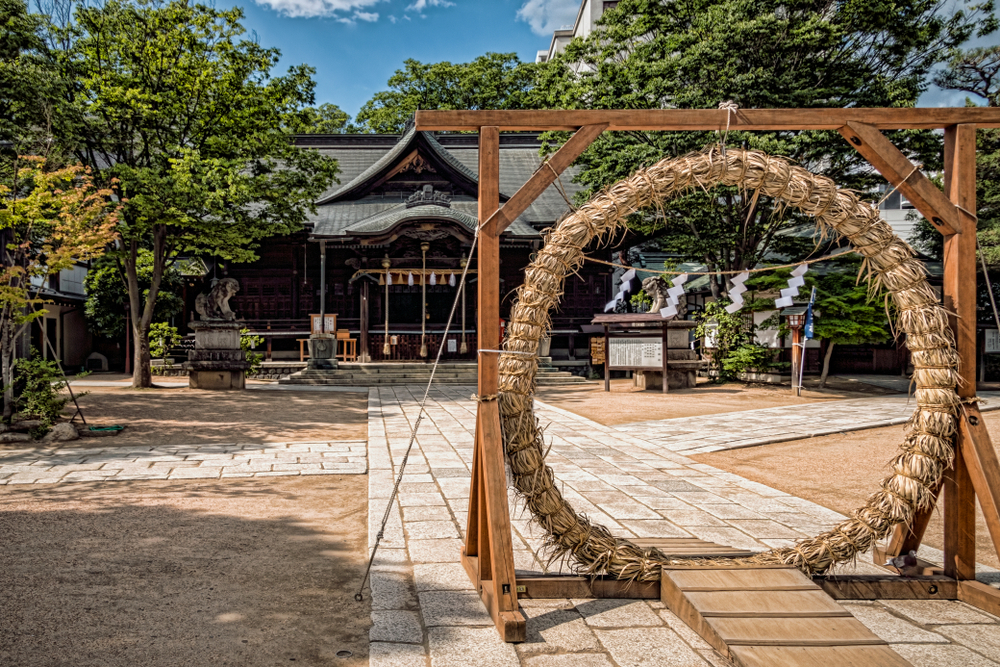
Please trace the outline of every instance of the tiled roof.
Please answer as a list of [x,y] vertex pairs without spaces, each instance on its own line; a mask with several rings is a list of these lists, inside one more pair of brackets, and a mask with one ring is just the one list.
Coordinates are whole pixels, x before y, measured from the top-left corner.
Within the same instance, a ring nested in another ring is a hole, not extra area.
[[[363,200],[357,201],[345,201],[318,207],[318,214],[310,217],[314,225],[311,236],[316,239],[349,236],[353,234],[373,234],[387,231],[400,222],[419,218],[432,219],[447,219],[459,222],[474,230],[477,223],[477,201],[453,201],[450,208],[435,206],[422,206],[406,209],[404,200]],[[511,236],[536,238],[540,235],[534,228],[519,219],[506,230]]]

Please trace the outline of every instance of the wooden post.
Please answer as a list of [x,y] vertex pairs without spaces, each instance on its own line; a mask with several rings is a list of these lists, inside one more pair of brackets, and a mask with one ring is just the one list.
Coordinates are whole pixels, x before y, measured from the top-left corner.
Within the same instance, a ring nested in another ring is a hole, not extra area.
[[610,392],[610,372],[609,368],[610,362],[609,327],[606,323],[604,326],[605,361],[604,368],[604,383],[606,392]]
[[798,385],[800,374],[800,366],[803,362],[803,349],[801,345],[802,331],[802,326],[791,327],[792,335],[792,362],[791,369],[792,375],[791,382],[793,395],[800,396],[801,387]]
[[662,326],[662,393],[668,393],[668,362],[669,340],[668,323],[665,321]]
[[369,327],[369,281],[365,279],[360,279],[360,321],[359,350],[358,361],[362,363],[369,363],[371,359],[368,349]]
[[[494,352],[500,346],[499,239],[496,220],[491,220],[480,230],[478,256],[478,348],[483,351],[478,352],[478,406],[469,511],[463,565],[476,587],[503,640],[509,642],[524,642],[526,630],[525,620],[518,608],[504,458],[498,400],[499,355]],[[482,226],[499,208],[499,130],[495,127],[481,127],[480,132],[479,163],[479,221]]]
[[[944,307],[953,314],[949,316],[961,362],[959,371],[963,381],[956,390],[961,399],[974,397],[976,392],[975,362],[976,356],[976,222],[963,213],[960,218],[962,233],[946,236],[944,244]],[[944,479],[944,528],[945,574],[958,579],[975,579],[975,494],[964,454],[966,434],[960,430],[956,437],[954,468]],[[945,128],[945,192],[952,203],[969,211],[976,210],[976,149],[975,126],[955,125]]]

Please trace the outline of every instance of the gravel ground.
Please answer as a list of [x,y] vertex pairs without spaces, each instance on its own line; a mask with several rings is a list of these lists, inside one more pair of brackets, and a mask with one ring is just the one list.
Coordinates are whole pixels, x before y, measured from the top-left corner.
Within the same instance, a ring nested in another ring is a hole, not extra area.
[[[45,485],[41,487],[0,487],[0,665],[99,667],[166,666],[367,665],[370,603],[352,600],[366,564],[367,476],[287,477],[262,480],[243,480]],[[339,651],[350,651],[354,657],[339,658]]]
[[[844,514],[863,505],[869,495],[878,488],[879,481],[889,473],[889,461],[898,453],[904,431],[903,425],[819,437],[783,443],[697,455],[693,459],[811,501]],[[994,549],[981,511],[977,506],[977,562],[1000,569],[1000,562]],[[943,548],[942,506],[936,508],[925,537],[925,544],[939,549]],[[984,416],[994,447],[1000,444],[1000,414],[988,411]]]

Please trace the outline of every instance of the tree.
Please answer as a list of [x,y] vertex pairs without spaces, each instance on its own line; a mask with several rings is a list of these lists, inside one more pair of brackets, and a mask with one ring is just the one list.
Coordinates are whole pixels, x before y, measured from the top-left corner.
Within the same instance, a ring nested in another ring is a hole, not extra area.
[[536,63],[522,63],[515,53],[488,53],[468,63],[455,64],[448,62],[426,64],[413,59],[404,60],[404,69],[398,70],[388,79],[389,90],[377,93],[363,105],[356,119],[360,131],[379,133],[402,134],[407,120],[419,109],[512,109],[531,108],[534,99],[530,94],[535,83]]
[[42,32],[43,18],[28,12],[27,4],[21,0],[0,0],[0,103],[0,142],[9,143],[15,154],[47,155],[51,147],[51,126],[54,110],[53,101],[61,92],[59,78],[47,57],[47,49]]
[[326,103],[316,107],[308,107],[302,110],[299,118],[294,119],[287,129],[294,134],[339,134],[356,132],[356,128],[350,122],[350,115],[343,111],[336,104]]
[[[179,253],[209,255],[237,262],[252,261],[261,239],[300,230],[317,197],[335,179],[336,163],[314,151],[296,149],[285,128],[305,121],[304,107],[313,103],[313,69],[303,65],[290,68],[286,76],[271,76],[280,53],[243,38],[242,9],[217,9],[179,0],[108,0],[100,5],[79,7],[55,58],[65,78],[73,82],[65,120],[56,133],[70,151],[106,185],[114,179],[124,205],[116,229],[123,243],[109,254],[122,264],[127,282],[135,351],[133,387],[151,386],[148,333],[164,274]],[[140,286],[139,266],[142,249],[150,251],[153,263],[148,292]]]
[[0,185],[0,236],[3,240],[3,267],[0,271],[0,361],[2,365],[4,405],[4,420],[10,420],[14,403],[14,341],[31,322],[45,314],[36,285],[63,270],[101,254],[114,237],[121,206],[110,201],[111,189],[98,189],[90,172],[77,165],[47,172],[44,157],[23,157],[12,163],[2,174]]
[[[857,261],[843,260],[823,263],[829,272],[820,274],[807,273],[804,293],[816,286],[814,333],[816,339],[827,341],[820,381],[820,386],[825,388],[835,345],[881,344],[891,339],[883,292],[872,295],[867,281],[858,280],[860,265]],[[790,274],[789,268],[755,275],[747,284],[757,290],[776,293],[780,289],[786,287]],[[770,310],[774,308],[773,299],[754,299],[751,306],[755,310]],[[761,326],[773,326],[779,324],[775,318],[771,321],[766,321]]]
[[[128,334],[126,317],[129,301],[127,280],[122,265],[112,257],[104,256],[94,261],[85,279],[86,300],[84,308],[85,315],[92,330],[110,338],[116,338]],[[174,264],[164,272],[154,304],[153,322],[166,322],[182,310],[183,302],[178,294],[183,288],[183,280]],[[137,261],[137,276],[143,300],[147,299],[152,280],[154,261],[150,251],[140,249]]]
[[[585,40],[574,40],[562,54],[544,65],[532,94],[545,107],[626,108],[713,108],[728,100],[742,108],[912,106],[927,85],[930,69],[974,33],[985,34],[997,28],[990,3],[945,16],[943,0],[900,0],[894,4],[821,0],[624,0],[603,15],[600,27]],[[666,204],[661,210],[632,216],[628,226],[642,238],[656,239],[663,248],[680,254],[687,260],[703,262],[711,271],[739,271],[754,266],[770,255],[799,256],[812,242],[812,222],[754,193],[719,187],[711,193],[696,191]],[[607,132],[582,155],[578,181],[586,186],[583,198],[666,156],[681,156],[720,139],[715,133]],[[726,143],[785,156],[806,168],[829,176],[842,186],[870,192],[882,180],[836,131],[813,132],[727,133]],[[895,142],[930,169],[940,166],[940,140],[928,132],[901,132],[892,136]],[[726,287],[713,275],[712,293],[719,297]]]

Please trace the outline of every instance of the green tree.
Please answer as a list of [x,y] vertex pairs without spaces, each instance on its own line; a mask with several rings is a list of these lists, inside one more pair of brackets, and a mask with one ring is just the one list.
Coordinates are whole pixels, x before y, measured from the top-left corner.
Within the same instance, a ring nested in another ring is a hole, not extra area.
[[62,91],[59,78],[49,59],[42,29],[43,17],[29,13],[27,4],[21,0],[0,0],[0,90],[0,141],[12,144],[14,154],[31,154],[48,156],[51,148],[51,125],[56,108],[53,102]]
[[96,188],[90,173],[80,166],[47,171],[45,159],[38,157],[27,157],[5,164],[0,176],[0,258],[0,356],[4,402],[4,419],[10,419],[15,401],[13,376],[14,366],[14,340],[34,321],[46,313],[36,286],[61,271],[100,255],[114,238],[121,206],[110,201],[111,190]]
[[[113,256],[103,256],[94,261],[85,279],[86,298],[84,313],[92,330],[110,338],[117,338],[128,333],[126,316],[129,306],[129,294],[124,268]],[[165,322],[182,310],[183,303],[179,294],[183,287],[183,280],[174,265],[164,272],[154,304],[153,322]],[[140,249],[137,259],[136,272],[143,300],[148,299],[153,274],[154,258],[148,250]]]
[[[726,100],[743,108],[913,106],[928,83],[930,69],[974,33],[985,34],[997,28],[990,3],[948,14],[944,0],[898,0],[892,3],[815,0],[624,0],[603,15],[600,27],[585,40],[576,40],[542,69],[533,95],[541,105],[552,107],[649,109],[662,108],[713,109]],[[737,271],[752,267],[773,253],[795,256],[811,244],[812,222],[760,196],[733,188],[719,188],[709,194],[699,190],[673,200],[660,210],[634,216],[628,223],[641,239],[658,239],[663,248],[719,271]],[[583,198],[666,156],[680,156],[719,140],[715,133],[607,132],[582,155],[578,181],[586,186]],[[813,132],[729,133],[726,143],[790,158],[807,169],[827,175],[843,186],[870,192],[882,180],[836,131]],[[895,143],[931,169],[940,165],[940,140],[925,131],[894,134]],[[726,286],[712,278],[713,295],[720,296]],[[793,234],[796,225],[802,226],[803,234]]]
[[332,103],[326,103],[316,107],[308,107],[302,110],[298,116],[292,120],[288,127],[289,131],[296,134],[342,134],[356,131],[355,127],[349,123],[351,116]]
[[471,110],[531,108],[534,101],[531,92],[534,86],[537,67],[536,63],[524,63],[513,53],[488,53],[468,63],[455,64],[447,62],[425,64],[413,59],[404,60],[404,69],[398,70],[388,79],[389,90],[376,93],[359,111],[356,120],[360,131],[393,134],[402,133],[406,122],[417,109],[467,109]]
[[[808,296],[812,287],[816,288],[814,335],[815,339],[827,341],[820,381],[821,388],[826,386],[830,364],[836,345],[855,345],[883,343],[891,339],[886,310],[885,293],[871,294],[868,282],[858,280],[859,262],[851,260],[825,262],[827,273],[818,274],[813,270],[805,275],[806,286],[800,289],[804,301]],[[755,275],[747,284],[757,290],[776,293],[787,285],[790,274],[789,268]],[[773,299],[754,299],[750,307],[755,310],[769,310],[774,308]],[[777,317],[761,325],[775,328],[778,324]]]
[[[57,137],[106,184],[114,178],[124,206],[117,228],[122,244],[110,254],[124,266],[135,346],[133,387],[151,386],[148,334],[165,271],[179,254],[215,256],[235,262],[252,261],[260,240],[300,229],[317,196],[335,179],[336,163],[314,151],[296,149],[285,128],[303,120],[305,107],[314,103],[312,69],[304,65],[292,67],[285,76],[271,76],[280,53],[243,37],[242,9],[217,9],[180,0],[108,0],[100,5],[77,7],[73,24],[62,33],[53,25],[52,32],[70,37],[55,55],[65,78],[74,82],[67,104],[69,121],[57,128]],[[154,267],[145,296],[139,280],[140,250],[150,251]]]

